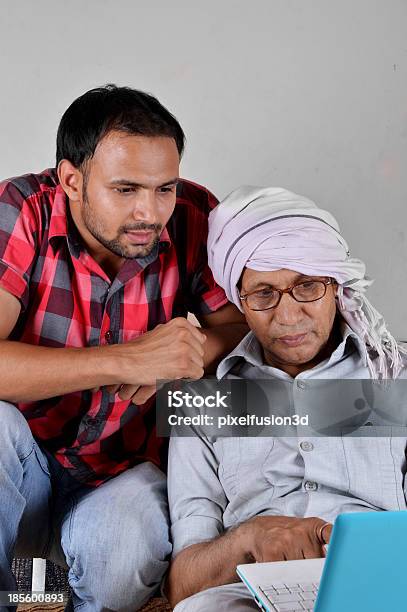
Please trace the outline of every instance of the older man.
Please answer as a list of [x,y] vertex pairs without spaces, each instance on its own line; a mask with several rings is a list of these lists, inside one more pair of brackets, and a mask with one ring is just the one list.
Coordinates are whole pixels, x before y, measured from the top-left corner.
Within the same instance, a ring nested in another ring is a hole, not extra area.
[[[319,557],[323,555],[323,545],[329,541],[332,520],[341,512],[406,509],[404,480],[406,439],[387,437],[298,437],[216,438],[202,435],[191,438],[172,438],[170,449],[169,489],[174,556],[168,579],[168,594],[177,611],[229,610],[238,611],[258,609],[242,584],[237,584],[236,567],[238,563]],[[210,265],[216,280],[245,315],[251,331],[230,355],[221,362],[217,371],[217,378],[237,376],[242,378],[285,381],[292,386],[294,397],[299,403],[312,379],[377,379],[405,377],[403,352],[387,329],[383,319],[363,294],[369,284],[362,261],[353,258],[334,218],[311,201],[282,189],[246,188],[234,192],[211,214],[208,247]]]

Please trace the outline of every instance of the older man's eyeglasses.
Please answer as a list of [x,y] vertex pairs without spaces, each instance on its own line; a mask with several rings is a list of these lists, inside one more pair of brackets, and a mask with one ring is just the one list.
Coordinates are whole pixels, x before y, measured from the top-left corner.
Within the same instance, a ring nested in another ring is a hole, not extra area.
[[327,290],[327,286],[335,283],[334,279],[330,278],[324,280],[320,279],[316,280],[312,279],[297,283],[285,289],[277,289],[271,286],[268,286],[256,291],[250,292],[244,295],[239,294],[240,299],[246,302],[249,309],[256,311],[261,311],[276,308],[280,302],[283,294],[288,293],[292,298],[298,302],[303,303],[313,302],[322,299],[325,295]]

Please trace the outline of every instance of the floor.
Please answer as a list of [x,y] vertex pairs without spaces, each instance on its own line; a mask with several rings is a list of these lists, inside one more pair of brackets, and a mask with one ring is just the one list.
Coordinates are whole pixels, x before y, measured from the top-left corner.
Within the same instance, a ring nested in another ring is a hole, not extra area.
[[[171,612],[172,608],[171,608],[166,600],[159,598],[154,598],[143,607],[139,612]],[[64,607],[59,605],[49,605],[40,604],[36,605],[22,605],[18,607],[18,612],[63,612]]]
[[[68,595],[69,591],[69,586],[66,571],[47,561],[46,580],[46,592],[62,592]],[[29,592],[31,589],[32,559],[15,559],[13,562],[13,571],[17,581],[19,592]],[[25,604],[18,607],[18,612],[63,612],[64,607],[59,604]],[[138,612],[171,612],[172,609],[164,598],[153,598]]]

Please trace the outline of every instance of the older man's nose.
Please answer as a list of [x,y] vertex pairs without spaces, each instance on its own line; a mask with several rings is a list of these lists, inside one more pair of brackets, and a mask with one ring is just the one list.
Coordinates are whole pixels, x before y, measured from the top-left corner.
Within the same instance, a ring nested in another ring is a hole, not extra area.
[[280,301],[274,312],[274,320],[279,323],[283,325],[296,325],[302,317],[302,304],[296,301],[292,296],[285,292],[282,296]]

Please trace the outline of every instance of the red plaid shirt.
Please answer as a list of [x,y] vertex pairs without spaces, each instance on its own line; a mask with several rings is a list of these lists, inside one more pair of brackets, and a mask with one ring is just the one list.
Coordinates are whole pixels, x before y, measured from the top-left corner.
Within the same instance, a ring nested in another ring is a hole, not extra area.
[[[181,179],[177,189],[177,202],[174,212],[162,234],[157,249],[143,259],[127,260],[113,282],[86,250],[67,207],[65,194],[58,182],[55,170],[49,169],[38,175],[30,174],[0,183],[0,286],[21,300],[22,311],[9,339],[46,347],[88,347],[129,341],[176,316],[186,316],[187,312],[209,313],[228,303],[223,290],[216,285],[207,264],[206,246],[208,215],[217,202],[213,195],[201,186]],[[149,460],[161,466],[165,465],[166,441],[155,436],[155,414],[153,400],[138,407],[128,401],[122,401],[103,389],[96,392],[84,391],[40,401],[17,404],[27,419],[34,436],[79,481],[96,485],[141,461]]]

